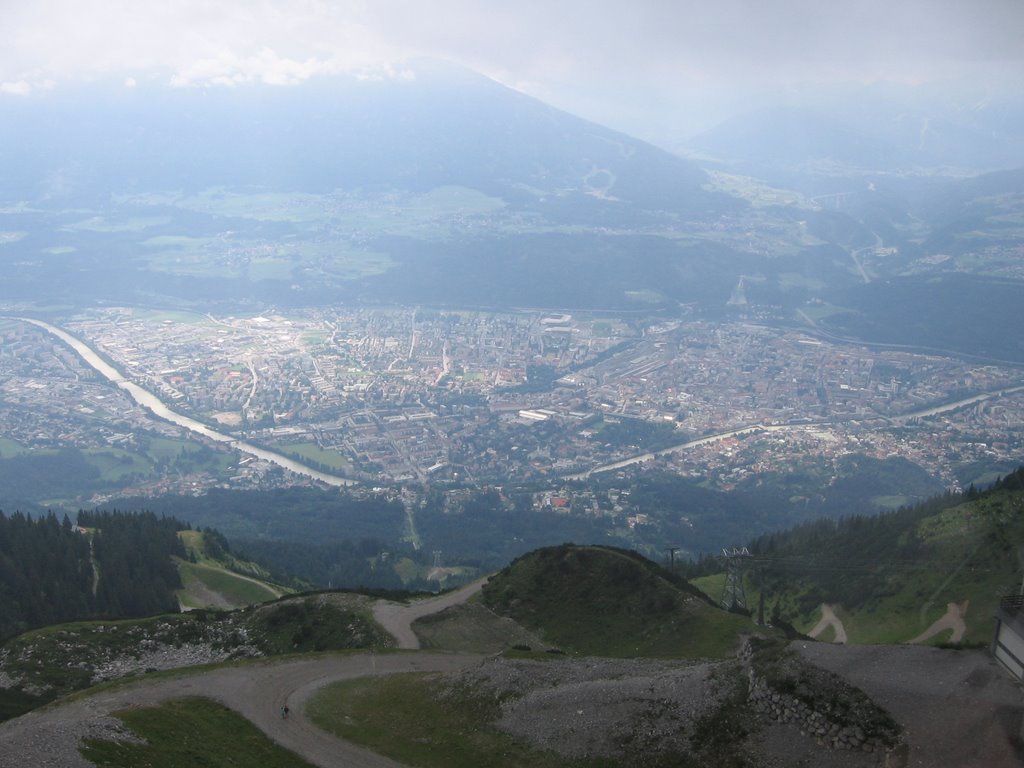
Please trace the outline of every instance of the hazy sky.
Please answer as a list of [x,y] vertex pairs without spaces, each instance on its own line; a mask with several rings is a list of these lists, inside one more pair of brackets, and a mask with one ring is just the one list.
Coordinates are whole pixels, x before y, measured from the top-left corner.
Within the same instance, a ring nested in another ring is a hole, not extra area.
[[402,59],[435,56],[460,63],[563,108],[610,125],[650,137],[669,128],[683,132],[762,93],[822,84],[890,80],[914,83],[956,78],[989,82],[993,77],[1009,88],[1024,80],[1024,0],[854,0],[844,5],[817,0],[509,0],[423,0],[419,2],[375,0],[0,0],[0,94],[29,95],[85,77],[114,76],[129,84],[152,79],[177,86],[258,82],[286,85],[322,72],[355,71],[370,75],[399,70]]

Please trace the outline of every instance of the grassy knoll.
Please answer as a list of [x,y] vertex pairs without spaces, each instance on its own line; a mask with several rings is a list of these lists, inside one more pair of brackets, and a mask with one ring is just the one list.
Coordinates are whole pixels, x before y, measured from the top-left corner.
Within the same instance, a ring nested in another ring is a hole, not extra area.
[[691,584],[695,587],[699,589],[713,601],[718,602],[722,595],[725,582],[725,573],[717,573],[690,580]]
[[483,600],[488,607],[539,633],[545,641],[576,653],[618,657],[721,658],[733,653],[740,635],[755,628],[749,618],[726,612],[711,605],[698,591],[681,582],[675,582],[665,569],[630,552],[608,548],[567,545],[539,550],[522,557],[492,579],[484,589]]
[[373,622],[369,610],[351,606],[332,604],[328,600],[312,597],[304,599],[292,599],[256,610],[249,621],[250,633],[263,651],[269,655],[311,651],[342,650],[375,647],[386,647],[393,644],[393,639]]
[[279,597],[280,593],[269,586],[231,572],[221,567],[183,561],[178,564],[184,588],[179,592],[179,600],[188,608],[205,607],[209,605],[208,596],[211,591],[223,599],[224,605],[216,607],[231,608],[271,601]]
[[602,765],[595,762],[570,762],[550,752],[540,752],[491,727],[490,723],[500,715],[499,704],[493,697],[474,697],[466,692],[441,697],[444,684],[438,676],[412,673],[335,684],[322,689],[308,702],[306,712],[317,725],[342,738],[361,744],[400,762],[425,768],[510,768],[527,765],[537,768],[559,768],[577,765]]
[[10,687],[0,687],[0,721],[18,715],[64,695],[90,687],[100,681],[195,665],[197,657],[204,663],[316,650],[341,650],[391,646],[394,640],[375,625],[370,615],[369,598],[353,595],[333,594],[306,598],[287,598],[275,603],[228,612],[200,610],[136,620],[86,621],[54,625],[19,635],[0,646],[0,676],[11,679]]
[[260,766],[264,768],[309,768],[309,763],[274,743],[247,720],[221,704],[201,697],[170,701],[158,706],[128,709],[115,713],[143,742],[87,740],[81,750],[82,754],[100,768],[133,768],[140,765],[155,768],[191,768],[196,765],[211,768],[234,768],[240,766]]
[[190,608],[210,607],[217,608],[234,608],[267,602],[279,598],[287,590],[269,584],[269,573],[254,563],[238,559],[225,548],[223,540],[215,534],[208,532],[187,530],[177,532],[188,554],[188,560],[177,560],[178,567],[184,587],[176,593],[183,606]]

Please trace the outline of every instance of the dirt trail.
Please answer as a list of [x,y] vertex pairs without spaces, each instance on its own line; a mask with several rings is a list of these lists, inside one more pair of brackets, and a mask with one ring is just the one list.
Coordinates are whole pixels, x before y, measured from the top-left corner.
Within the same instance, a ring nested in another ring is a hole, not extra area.
[[[341,765],[351,768],[397,768],[398,763],[336,738],[314,726],[302,713],[304,703],[315,690],[331,682],[365,676],[411,671],[456,671],[478,663],[482,657],[469,655],[418,653],[319,656],[311,659],[261,663],[206,672],[198,671],[175,679],[141,682],[28,714],[0,725],[0,767],[30,766],[52,768],[91,768],[92,764],[79,755],[78,746],[83,737],[108,737],[116,723],[109,713],[126,707],[153,705],[174,698],[200,696],[215,699],[246,717],[278,744],[297,753],[316,767],[331,768]],[[285,721],[279,715],[285,702],[293,714]]]
[[962,640],[966,632],[965,615],[970,603],[966,599],[962,605],[952,602],[947,604],[947,612],[937,620],[921,634],[908,642],[912,644],[922,643],[944,631],[953,630],[949,642],[957,643]]
[[382,600],[375,603],[373,610],[374,619],[398,641],[398,648],[412,650],[420,649],[420,641],[411,628],[412,623],[417,619],[443,610],[451,606],[463,603],[481,590],[488,579],[484,578],[452,592],[433,598],[422,600],[406,605]]
[[[30,765],[49,768],[90,768],[91,764],[78,753],[78,746],[84,737],[111,738],[121,726],[109,713],[126,707],[153,705],[176,697],[201,696],[217,700],[246,717],[277,743],[297,753],[312,764],[326,768],[343,765],[347,768],[399,768],[399,764],[372,752],[336,738],[314,726],[303,714],[304,704],[317,689],[332,682],[364,676],[409,671],[456,671],[477,663],[483,658],[475,655],[426,653],[377,655],[371,654],[328,656],[282,662],[268,661],[236,668],[183,674],[179,679],[141,682],[29,714],[0,725],[0,768]],[[485,578],[453,592],[406,606],[379,600],[374,607],[374,618],[397,639],[400,649],[419,649],[419,640],[410,628],[414,620],[466,601],[483,587]],[[279,716],[285,703],[292,714],[286,721]]]
[[847,643],[847,634],[844,625],[836,615],[832,606],[823,603],[821,606],[822,617],[818,623],[808,634],[811,638],[817,638],[828,626],[832,626],[835,632],[834,643],[844,644]]

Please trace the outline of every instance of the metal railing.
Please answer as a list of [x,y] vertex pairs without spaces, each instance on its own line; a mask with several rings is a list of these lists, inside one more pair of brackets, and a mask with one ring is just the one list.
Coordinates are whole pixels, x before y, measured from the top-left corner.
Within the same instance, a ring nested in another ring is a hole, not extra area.
[[1000,599],[999,607],[1004,610],[1021,610],[1024,606],[1024,594],[1018,594],[1014,595],[1004,596]]

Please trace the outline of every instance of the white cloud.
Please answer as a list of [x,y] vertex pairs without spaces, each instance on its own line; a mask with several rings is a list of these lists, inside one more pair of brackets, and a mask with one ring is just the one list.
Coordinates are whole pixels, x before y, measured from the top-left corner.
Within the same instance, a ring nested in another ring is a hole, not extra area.
[[337,61],[308,58],[300,60],[280,56],[270,48],[264,48],[256,54],[248,56],[238,56],[226,50],[217,56],[198,60],[175,72],[170,79],[170,84],[174,87],[207,86],[213,85],[230,86],[248,83],[262,83],[270,85],[294,85],[302,82],[317,74],[333,74],[349,70],[345,65]]
[[362,77],[399,77],[402,60],[431,56],[464,65],[568,109],[600,121],[631,128],[683,118],[696,101],[711,102],[727,92],[745,95],[785,84],[883,81],[928,82],[963,76],[978,83],[997,76],[1018,89],[1024,80],[1024,49],[1019,39],[1024,23],[1024,2],[1013,0],[859,0],[853,3],[826,3],[819,0],[547,0],[253,0],[31,0],[0,0],[0,27],[5,33],[0,53],[0,79],[6,89],[37,89],[42,81],[106,77],[168,83],[181,87],[259,83],[289,86],[319,74],[347,72]]
[[23,96],[30,94],[32,90],[31,84],[24,80],[9,82],[0,82],[0,93],[4,93],[12,95]]

